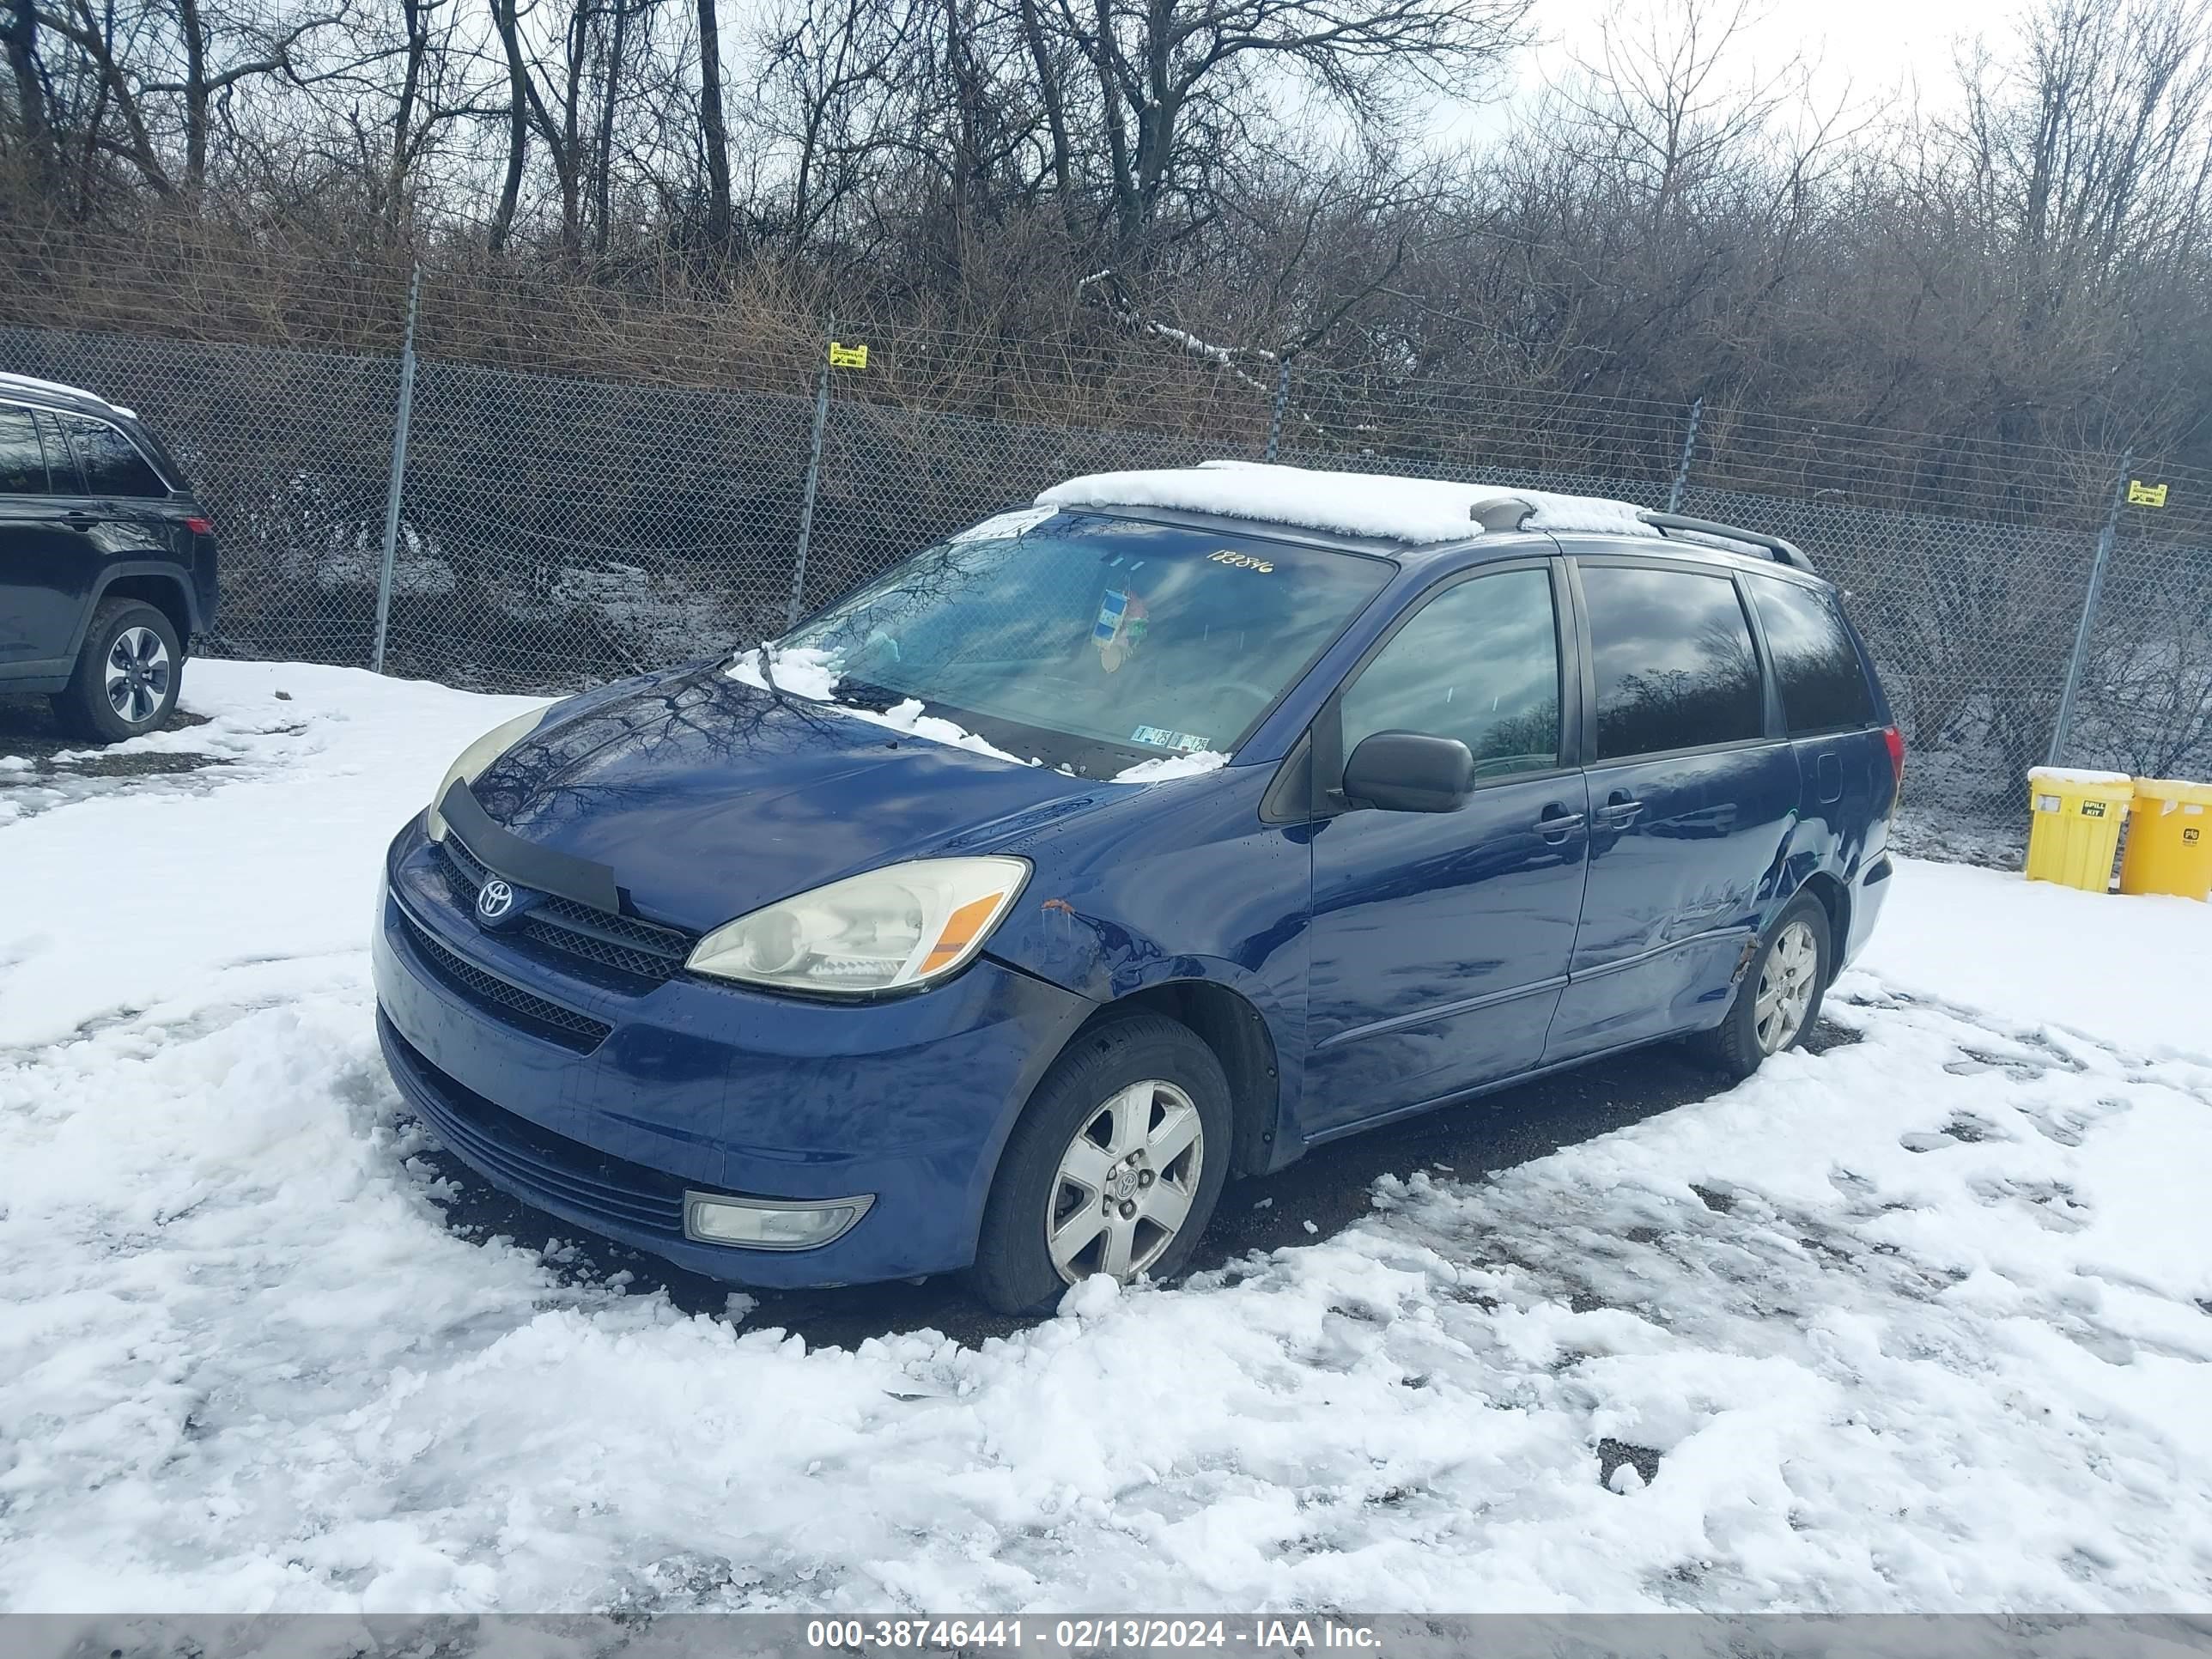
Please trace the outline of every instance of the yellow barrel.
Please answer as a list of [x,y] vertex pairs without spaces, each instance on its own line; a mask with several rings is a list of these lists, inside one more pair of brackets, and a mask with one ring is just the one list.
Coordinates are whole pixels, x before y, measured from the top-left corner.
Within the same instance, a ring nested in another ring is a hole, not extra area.
[[2108,892],[2120,832],[2135,792],[2134,780],[2125,774],[2038,767],[2028,773],[2033,819],[2025,872],[2030,878],[2100,893]]
[[2136,778],[2127,846],[2122,860],[2120,890],[2127,894],[2165,894],[2205,901],[2212,892],[2212,785],[2172,780]]

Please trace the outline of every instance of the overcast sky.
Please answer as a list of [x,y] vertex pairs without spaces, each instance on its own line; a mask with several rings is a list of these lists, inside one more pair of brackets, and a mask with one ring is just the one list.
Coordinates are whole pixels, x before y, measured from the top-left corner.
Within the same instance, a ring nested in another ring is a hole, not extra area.
[[[2007,36],[2024,0],[1765,0],[1762,15],[1735,46],[1740,74],[1779,67],[1797,52],[1820,64],[1820,95],[1829,98],[1848,84],[1856,100],[1887,106],[1916,90],[1932,106],[1948,100],[1955,42],[1983,33],[1996,42]],[[1508,107],[1538,91],[1547,78],[1569,72],[1576,55],[1595,57],[1601,21],[1614,0],[1537,0],[1529,21],[1542,44],[1515,62],[1517,82],[1510,98],[1439,120],[1447,131],[1483,135],[1502,122]],[[1638,15],[1648,15],[1652,0],[1627,0]],[[1729,0],[1713,0],[1717,11]]]

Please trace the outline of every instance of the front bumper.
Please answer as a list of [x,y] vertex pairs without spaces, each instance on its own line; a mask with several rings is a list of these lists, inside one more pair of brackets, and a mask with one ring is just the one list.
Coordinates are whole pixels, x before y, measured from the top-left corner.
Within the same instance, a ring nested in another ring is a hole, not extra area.
[[[1086,1000],[984,957],[943,986],[915,995],[854,1006],[804,1001],[681,976],[647,989],[617,989],[584,964],[562,965],[508,936],[487,933],[459,907],[417,819],[392,843],[373,953],[380,1039],[395,1085],[452,1152],[498,1188],[565,1220],[713,1277],[758,1286],[823,1286],[951,1271],[969,1264],[999,1149],[1041,1073],[1091,1009]],[[872,1195],[873,1202],[848,1233],[817,1249],[777,1250],[698,1243],[684,1236],[685,1190],[799,1202]]]

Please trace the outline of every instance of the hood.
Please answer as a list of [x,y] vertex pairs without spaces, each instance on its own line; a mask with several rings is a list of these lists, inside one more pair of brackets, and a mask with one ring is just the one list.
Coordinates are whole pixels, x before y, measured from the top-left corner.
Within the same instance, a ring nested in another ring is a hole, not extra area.
[[472,787],[489,817],[526,841],[606,866],[638,914],[698,932],[714,927],[765,904],[872,867],[939,852],[984,852],[1137,792],[978,754],[854,718],[826,706],[745,687],[712,666],[636,682],[618,694],[594,693],[574,712],[562,711],[501,757]]

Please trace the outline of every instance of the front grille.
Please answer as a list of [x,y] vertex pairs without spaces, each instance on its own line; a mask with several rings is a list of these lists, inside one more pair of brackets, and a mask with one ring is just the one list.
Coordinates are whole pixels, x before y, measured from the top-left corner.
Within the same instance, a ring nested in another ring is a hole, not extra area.
[[611,1025],[529,992],[468,962],[436,939],[401,905],[398,910],[411,945],[441,981],[477,1006],[503,1017],[508,1023],[580,1053],[590,1053],[611,1035]]
[[[556,895],[546,895],[523,919],[515,934],[526,942],[586,962],[640,983],[622,985],[626,989],[665,982],[681,973],[696,942],[694,935],[611,912]],[[459,905],[472,910],[482,886],[495,873],[450,830],[437,845],[447,884]]]
[[380,1007],[377,1032],[392,1076],[409,1107],[455,1156],[484,1176],[527,1199],[585,1214],[609,1228],[680,1239],[685,1183],[677,1177],[605,1153],[537,1125],[472,1092],[439,1069],[402,1036]]

